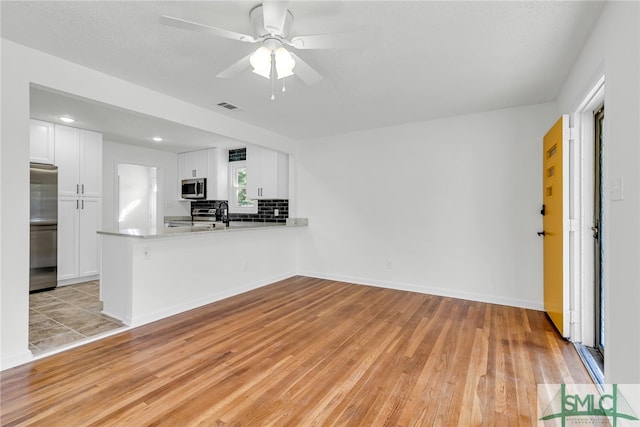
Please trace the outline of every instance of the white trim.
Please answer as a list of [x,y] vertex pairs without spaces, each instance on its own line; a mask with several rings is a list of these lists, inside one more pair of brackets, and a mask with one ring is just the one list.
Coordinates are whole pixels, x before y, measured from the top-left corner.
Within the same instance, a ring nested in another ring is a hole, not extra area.
[[574,144],[571,139],[570,122],[570,115],[566,114],[562,116],[563,121],[562,138],[562,186],[563,190],[562,194],[563,236],[562,254],[563,264],[562,270],[563,304],[563,315],[562,336],[568,339],[572,339],[571,322],[571,315],[570,315],[573,290],[572,283],[573,277],[571,270],[574,264],[571,254],[573,252],[572,237],[575,233],[571,232],[570,220],[573,215],[573,206],[571,199],[573,193],[572,188],[571,168],[573,163],[571,159],[575,152]]
[[34,357],[30,351],[28,351],[21,353],[12,355],[7,357],[3,357],[1,361],[1,365],[0,372],[20,365],[32,361]]
[[228,173],[228,193],[229,201],[228,205],[229,213],[248,214],[258,214],[258,201],[254,199],[254,205],[250,207],[241,207],[237,206],[236,190],[235,183],[235,170],[239,168],[247,168],[247,161],[236,161],[234,162],[229,162]]
[[[586,91],[586,95],[578,105],[573,115],[573,119],[576,132],[576,152],[572,160],[573,197],[572,201],[575,207],[575,217],[578,232],[574,233],[572,242],[575,249],[571,255],[574,264],[571,272],[572,278],[572,292],[571,309],[576,313],[575,322],[572,326],[572,340],[591,347],[595,346],[595,297],[593,240],[591,232],[594,203],[592,189],[594,185],[594,136],[593,132],[594,126],[593,112],[604,102],[605,84],[605,76],[602,72],[592,87]],[[606,198],[602,197],[603,210],[605,217],[607,208]],[[603,233],[607,234],[603,217]],[[606,186],[606,180],[603,180],[603,186]]]
[[390,281],[383,281],[358,277],[330,274],[308,271],[301,271],[298,275],[322,279],[331,280],[361,285],[378,287],[438,296],[462,299],[472,301],[530,309],[538,311],[544,311],[544,307],[541,302],[511,298],[495,295],[484,294],[452,290],[444,287],[421,285]]
[[100,279],[100,275],[98,273],[97,275],[85,276],[67,279],[62,280],[58,281],[57,287],[61,287],[76,284],[92,281],[98,280]]

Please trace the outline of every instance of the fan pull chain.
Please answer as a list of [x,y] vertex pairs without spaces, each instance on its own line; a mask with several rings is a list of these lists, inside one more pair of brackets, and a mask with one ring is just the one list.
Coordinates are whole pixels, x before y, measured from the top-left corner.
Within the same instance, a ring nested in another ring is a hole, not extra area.
[[275,98],[274,92],[275,82],[272,76],[271,79],[271,98],[269,98],[273,101]]
[[274,77],[275,73],[275,55],[272,51],[271,56],[271,71],[270,75],[271,85],[271,98],[270,98],[272,101],[275,100],[275,94],[274,96],[275,88],[275,81]]

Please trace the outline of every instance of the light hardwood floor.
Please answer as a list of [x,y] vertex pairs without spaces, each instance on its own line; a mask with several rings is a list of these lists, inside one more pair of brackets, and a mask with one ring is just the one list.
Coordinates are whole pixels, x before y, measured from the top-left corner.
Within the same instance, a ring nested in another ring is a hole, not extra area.
[[153,425],[182,426],[345,425],[462,425],[511,426],[536,424],[536,383],[591,383],[572,345],[561,339],[543,312],[302,277],[295,277],[3,372],[1,376],[1,419],[3,425],[80,426],[103,425],[134,426]]

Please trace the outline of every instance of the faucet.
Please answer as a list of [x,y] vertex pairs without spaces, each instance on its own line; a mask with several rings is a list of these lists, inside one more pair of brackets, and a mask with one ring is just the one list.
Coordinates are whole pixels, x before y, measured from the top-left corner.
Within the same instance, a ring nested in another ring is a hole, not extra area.
[[[229,216],[229,206],[227,201],[221,201],[218,207],[218,211],[216,212],[221,212],[221,216],[223,221],[224,222],[226,227],[229,228],[230,223]],[[224,210],[223,208],[224,205]]]

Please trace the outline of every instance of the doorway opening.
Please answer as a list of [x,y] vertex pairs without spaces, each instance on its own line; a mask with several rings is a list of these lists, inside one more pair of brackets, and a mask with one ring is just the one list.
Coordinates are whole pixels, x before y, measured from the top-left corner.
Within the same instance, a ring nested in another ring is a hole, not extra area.
[[118,164],[117,169],[117,218],[117,224],[115,224],[117,229],[148,229],[157,227],[157,214],[158,172],[156,167],[152,167],[129,164]]
[[603,155],[603,136],[605,112],[603,104],[594,114],[594,208],[593,227],[592,227],[594,242],[594,277],[595,299],[594,309],[595,325],[595,339],[594,348],[599,352],[603,359],[605,354],[604,303],[605,298],[604,289],[604,283],[602,275],[602,266],[604,258],[602,240],[603,231],[602,222],[603,190],[602,177]]

